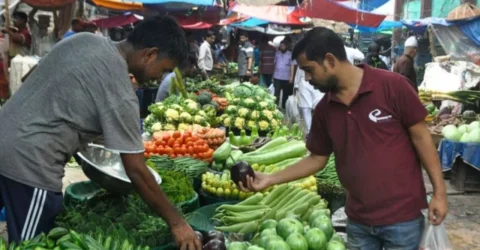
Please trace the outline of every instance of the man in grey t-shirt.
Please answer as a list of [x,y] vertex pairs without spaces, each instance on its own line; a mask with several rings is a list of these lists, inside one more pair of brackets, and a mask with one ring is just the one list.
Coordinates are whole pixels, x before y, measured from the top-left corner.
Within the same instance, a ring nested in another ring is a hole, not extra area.
[[9,240],[16,242],[30,239],[42,232],[48,232],[52,227],[56,216],[62,209],[62,180],[65,164],[77,150],[98,137],[103,135],[106,148],[120,153],[126,171],[135,189],[149,206],[168,223],[177,242],[184,249],[201,249],[201,245],[192,229],[168,200],[145,165],[143,153],[144,149],[140,133],[138,100],[129,77],[129,72],[133,74],[138,82],[160,78],[165,71],[170,71],[187,56],[187,44],[183,31],[173,19],[166,17],[152,17],[138,24],[125,41],[117,43],[90,33],[84,33],[62,40],[45,56],[31,73],[17,93],[0,110],[0,208],[6,207]]
[[253,57],[254,49],[252,45],[248,40],[248,34],[246,33],[241,33],[239,38],[240,40],[240,44],[238,50],[238,73],[240,80],[244,81],[248,81],[249,79],[252,75],[253,61]]

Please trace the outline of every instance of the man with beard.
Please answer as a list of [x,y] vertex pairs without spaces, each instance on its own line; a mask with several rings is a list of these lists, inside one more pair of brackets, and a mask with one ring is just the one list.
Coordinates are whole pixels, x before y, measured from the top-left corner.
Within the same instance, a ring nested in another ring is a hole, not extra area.
[[414,66],[414,59],[417,53],[418,42],[414,36],[407,38],[405,45],[405,50],[403,55],[399,57],[394,66],[393,71],[400,74],[404,76],[410,80],[410,84],[415,90],[418,94],[418,89],[416,73]]
[[372,67],[381,69],[388,70],[388,68],[384,61],[380,58],[380,47],[378,44],[374,43],[371,43],[368,48],[368,52],[367,56],[364,61],[364,63],[365,63]]
[[182,250],[201,249],[201,245],[192,229],[169,201],[145,165],[143,141],[140,133],[138,100],[129,77],[130,71],[139,82],[158,79],[166,72],[170,71],[187,57],[187,44],[183,31],[173,19],[166,17],[152,17],[139,23],[125,41],[115,43],[108,39],[89,33],[81,33],[60,42],[42,59],[17,92],[0,111],[0,207],[5,207],[8,212],[7,220],[9,237],[11,243],[30,239],[42,232],[48,232],[54,225],[55,218],[62,208],[62,180],[65,164],[77,150],[103,135],[105,148],[120,153],[125,170],[134,188],[148,205],[167,222],[177,243]]
[[[348,249],[357,250],[376,250],[387,249],[418,250],[424,226],[424,220],[421,210],[428,207],[428,219],[435,225],[441,224],[448,211],[445,185],[440,166],[440,162],[429,131],[424,120],[427,114],[417,95],[402,76],[388,71],[379,70],[363,64],[357,67],[348,62],[342,39],[331,30],[318,26],[308,32],[296,46],[292,53],[298,64],[299,68],[305,71],[305,79],[316,88],[326,94],[315,109],[311,128],[307,143],[307,147],[311,154],[291,167],[273,174],[255,173],[255,178],[248,176],[246,185],[241,185],[244,191],[258,191],[277,184],[289,182],[309,176],[321,170],[325,167],[330,155],[335,154],[337,173],[342,184],[347,190],[346,212],[348,216]],[[434,191],[431,201],[427,204],[420,162],[425,167],[433,186]]]

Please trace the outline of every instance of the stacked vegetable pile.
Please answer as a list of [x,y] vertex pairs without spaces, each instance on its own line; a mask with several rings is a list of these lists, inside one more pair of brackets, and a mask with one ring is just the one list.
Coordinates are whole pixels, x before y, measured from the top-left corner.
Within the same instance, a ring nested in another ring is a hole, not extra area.
[[[57,226],[67,228],[72,228],[80,233],[89,234],[94,234],[96,239],[101,234],[106,243],[107,240],[114,244],[113,239],[126,239],[133,245],[137,244],[152,247],[162,246],[172,241],[169,228],[165,221],[163,220],[151,210],[137,194],[132,194],[127,196],[123,196],[105,192],[98,194],[83,204],[73,207],[67,206],[64,212],[58,216],[56,222]],[[196,195],[193,189],[192,180],[185,175],[172,170],[159,170],[162,180],[161,186],[170,201],[180,207],[185,202],[191,200]],[[118,246],[109,249],[123,249]]]
[[461,90],[457,91],[447,92],[432,91],[423,89],[419,89],[419,94],[420,100],[424,103],[428,103],[434,100],[449,100],[461,103],[468,104],[473,104],[480,99],[480,91],[468,90]]
[[[132,249],[149,250],[151,247],[145,247],[137,246],[127,239],[120,239],[118,238],[114,239],[110,236],[105,238],[102,233],[88,235],[80,234],[72,230],[66,230],[68,229],[58,227],[51,230],[47,235],[42,233],[30,240],[23,241],[19,243],[9,243],[8,249],[23,250],[32,249],[36,250],[51,249],[65,249],[98,250],[121,249]],[[7,243],[0,236],[0,250],[7,250]]]
[[195,100],[187,99],[173,94],[162,102],[150,105],[148,109],[151,114],[146,117],[144,121],[144,132],[151,135],[155,132],[162,131],[182,130],[181,131],[192,129],[191,125],[196,124],[205,127],[210,127],[211,123],[216,123],[216,116],[217,112],[215,106],[211,105],[207,105],[204,107],[200,106]]
[[217,128],[200,128],[202,129],[197,129],[194,134],[198,136],[200,138],[206,141],[210,148],[215,149],[216,149],[226,141],[225,131],[222,130]]
[[225,96],[229,102],[224,114],[217,118],[218,124],[222,124],[226,127],[240,130],[244,129],[250,131],[257,126],[259,131],[264,131],[268,132],[275,129],[281,125],[283,120],[283,115],[280,111],[276,109],[275,98],[274,96],[270,95],[266,89],[249,83],[243,83],[239,85],[232,84],[228,86]]
[[341,184],[338,177],[336,170],[335,163],[335,156],[332,154],[329,159],[325,168],[321,171],[316,174],[318,192],[323,195],[327,195],[335,197],[341,196],[345,194],[345,190]]
[[[147,159],[146,165],[150,167],[158,172],[165,170],[171,170],[179,173],[190,178],[197,178],[201,176],[206,170],[209,164],[204,161],[199,160],[188,157],[184,157],[180,158],[172,159],[166,156],[152,156],[148,161]],[[179,179],[182,180],[183,178]]]
[[145,152],[144,154],[147,159],[153,155],[166,155],[171,158],[184,157],[189,157],[206,161],[207,162],[211,162],[214,151],[215,150],[211,149],[205,140],[199,138],[188,131],[182,132],[176,131],[172,133],[165,132],[167,133],[157,134],[155,135],[152,141],[148,141],[144,142]]
[[211,172],[207,172],[203,174],[201,178],[202,180],[202,189],[209,194],[217,197],[229,200],[243,200],[253,195],[253,193],[247,193],[240,191],[231,178],[230,171],[226,170],[220,174],[216,174]]
[[201,92],[203,91],[207,91],[211,93],[212,94],[214,94],[222,96],[224,91],[224,90],[223,86],[221,86],[219,81],[213,77],[209,79],[204,81],[195,79],[187,79],[186,86],[185,86],[187,91],[191,93],[196,93],[197,95]]
[[469,124],[464,124],[457,127],[454,125],[448,125],[443,128],[442,133],[443,137],[448,140],[457,142],[472,143],[480,143],[480,121],[475,121]]

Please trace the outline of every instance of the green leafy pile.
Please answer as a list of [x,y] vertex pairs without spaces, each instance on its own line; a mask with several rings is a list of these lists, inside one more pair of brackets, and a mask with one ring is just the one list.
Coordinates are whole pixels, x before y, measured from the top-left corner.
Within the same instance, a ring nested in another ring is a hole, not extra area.
[[171,95],[162,102],[156,103],[149,106],[148,109],[150,113],[144,120],[144,131],[148,134],[152,134],[159,131],[181,130],[185,130],[189,129],[191,125],[195,124],[206,127],[210,127],[210,121],[215,121],[216,113],[216,108],[208,106],[202,108],[195,100],[185,98],[175,95]]
[[217,118],[218,123],[230,128],[235,128],[240,130],[244,129],[250,131],[255,127],[257,127],[259,131],[269,131],[274,130],[281,125],[284,117],[281,111],[278,110],[275,101],[275,97],[271,95],[265,88],[247,83],[240,84],[231,84],[234,86],[229,86],[225,95],[229,102],[224,114]]
[[317,182],[317,188],[321,194],[327,194],[336,196],[345,195],[345,190],[341,184],[338,177],[335,164],[335,157],[333,153],[329,158],[329,159],[325,168],[321,171],[316,174]]
[[218,95],[223,95],[224,90],[223,86],[221,86],[219,81],[218,80],[214,78],[210,78],[210,79],[203,81],[199,81],[194,79],[188,80],[187,79],[186,86],[185,86],[187,91],[196,93],[205,90],[207,90]]

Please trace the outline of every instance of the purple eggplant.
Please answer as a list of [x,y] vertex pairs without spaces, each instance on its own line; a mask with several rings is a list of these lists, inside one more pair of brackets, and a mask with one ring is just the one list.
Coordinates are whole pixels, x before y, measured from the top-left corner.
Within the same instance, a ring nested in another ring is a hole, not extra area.
[[252,177],[255,178],[255,174],[253,169],[252,168],[248,163],[244,161],[240,161],[233,165],[230,171],[231,171],[231,177],[234,182],[235,182],[238,187],[240,181],[245,186],[247,182],[247,175]]
[[204,238],[202,233],[197,231],[195,231],[195,233],[197,237],[200,241],[202,244],[203,246],[204,242]]
[[203,246],[203,249],[206,250],[226,250],[226,246],[225,243],[220,240],[216,239],[213,239]]
[[223,233],[218,231],[212,230],[207,233],[206,237],[205,237],[207,242],[216,239],[222,241],[220,242],[225,242],[225,237]]

